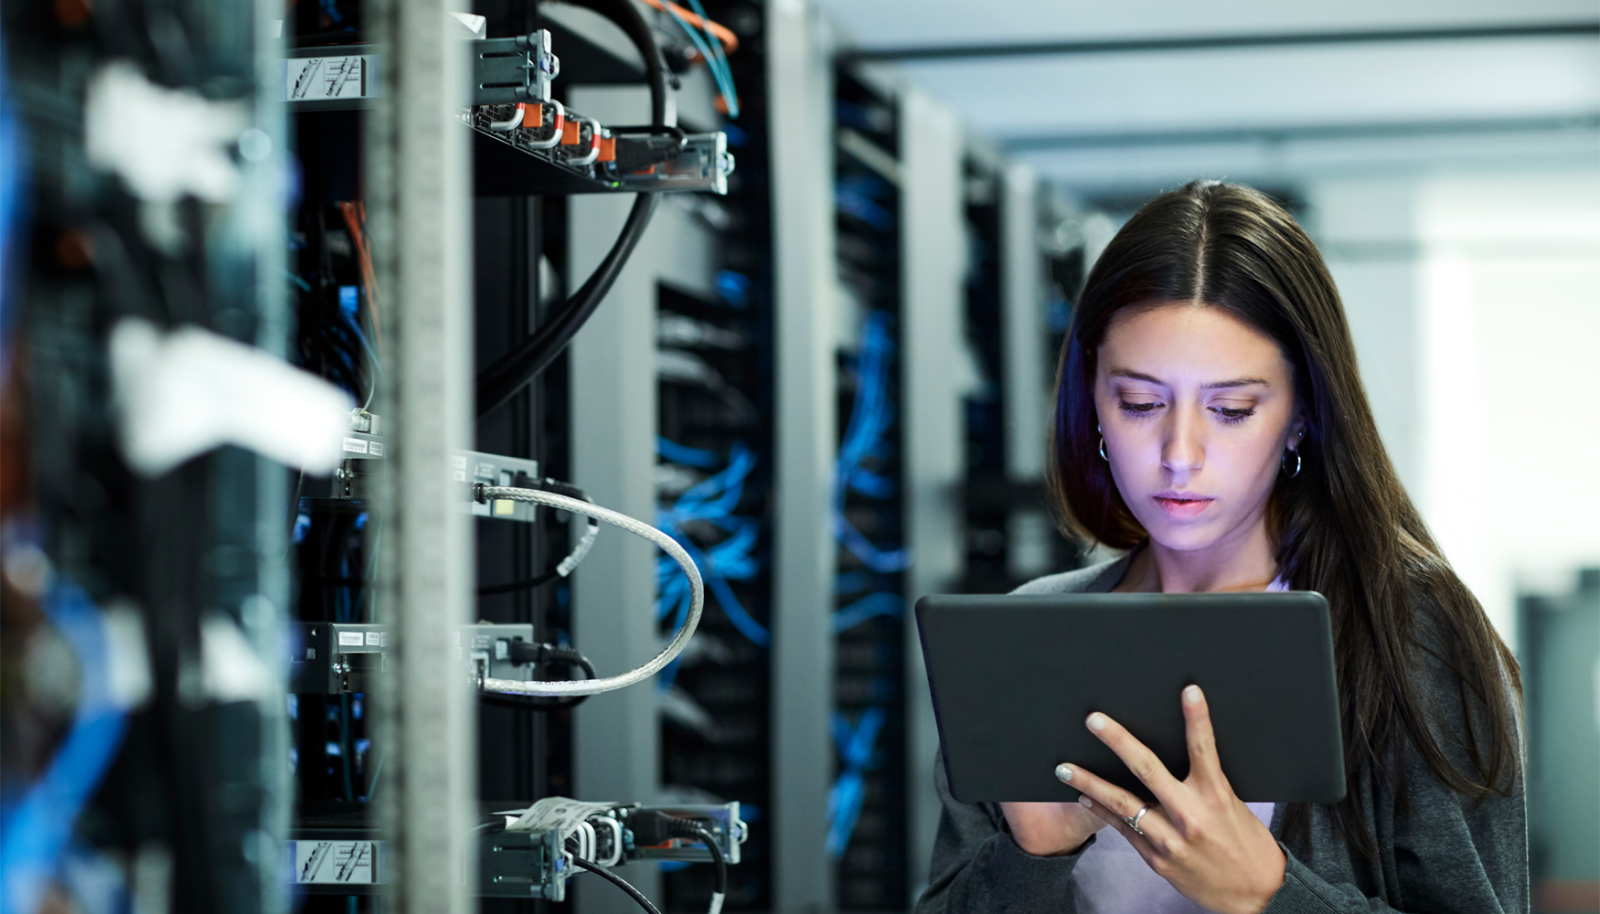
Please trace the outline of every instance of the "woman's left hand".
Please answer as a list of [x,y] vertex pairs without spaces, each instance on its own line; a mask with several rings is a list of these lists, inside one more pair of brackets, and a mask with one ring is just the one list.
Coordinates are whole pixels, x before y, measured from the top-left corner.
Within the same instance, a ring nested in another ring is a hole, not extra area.
[[1089,716],[1087,725],[1159,799],[1139,821],[1140,835],[1127,822],[1147,803],[1074,764],[1058,768],[1058,776],[1083,793],[1079,801],[1124,835],[1149,866],[1186,898],[1218,914],[1259,914],[1284,881],[1285,855],[1268,829],[1234,793],[1219,764],[1206,700],[1198,686],[1189,686],[1182,694],[1191,771],[1184,781],[1177,780],[1153,753],[1116,722],[1098,712]]

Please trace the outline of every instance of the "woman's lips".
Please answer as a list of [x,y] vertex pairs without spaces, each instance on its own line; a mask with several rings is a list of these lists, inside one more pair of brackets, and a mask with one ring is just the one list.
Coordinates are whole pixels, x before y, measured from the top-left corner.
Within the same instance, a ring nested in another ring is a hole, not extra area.
[[1171,517],[1179,519],[1187,519],[1195,517],[1204,512],[1214,500],[1210,498],[1186,496],[1162,496],[1155,496],[1156,503]]

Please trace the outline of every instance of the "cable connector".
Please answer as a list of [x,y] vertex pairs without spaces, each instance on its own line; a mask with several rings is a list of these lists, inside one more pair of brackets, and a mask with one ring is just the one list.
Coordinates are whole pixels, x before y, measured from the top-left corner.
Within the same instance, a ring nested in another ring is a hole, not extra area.
[[626,826],[633,834],[635,846],[656,846],[666,843],[673,838],[693,838],[696,823],[660,812],[645,810],[629,815],[626,820]]
[[509,658],[513,665],[558,663],[589,668],[589,661],[576,650],[545,643],[528,642],[521,639],[513,639],[509,645]]

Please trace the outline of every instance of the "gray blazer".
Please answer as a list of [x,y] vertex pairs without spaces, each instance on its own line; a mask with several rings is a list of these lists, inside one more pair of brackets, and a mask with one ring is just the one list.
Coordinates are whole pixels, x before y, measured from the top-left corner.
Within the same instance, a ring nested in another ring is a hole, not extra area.
[[[1525,803],[1520,765],[1509,797],[1494,796],[1478,804],[1462,798],[1437,779],[1419,756],[1409,750],[1404,764],[1404,803],[1368,775],[1356,783],[1355,794],[1364,820],[1379,842],[1379,859],[1368,860],[1336,834],[1327,807],[1312,806],[1309,840],[1284,841],[1281,805],[1270,826],[1288,858],[1284,883],[1265,909],[1267,914],[1369,912],[1444,912],[1458,914],[1530,911]],[[941,758],[936,760],[934,779],[943,809],[931,863],[929,885],[916,905],[916,914],[1076,912],[1072,873],[1083,853],[1060,857],[1034,857],[1013,842],[998,804],[964,804],[951,797]],[[1470,771],[1457,677],[1443,663],[1432,661],[1418,674],[1434,703],[1433,725],[1450,738],[1442,742],[1457,764]],[[1123,578],[1128,558],[1036,580],[1016,590],[1021,594],[1108,592]]]

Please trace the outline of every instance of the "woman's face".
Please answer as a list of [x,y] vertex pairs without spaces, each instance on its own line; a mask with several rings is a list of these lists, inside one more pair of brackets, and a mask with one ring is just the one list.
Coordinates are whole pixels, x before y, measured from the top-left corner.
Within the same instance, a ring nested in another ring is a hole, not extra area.
[[1249,535],[1261,521],[1286,449],[1297,448],[1304,426],[1293,387],[1293,369],[1274,340],[1221,308],[1177,303],[1125,310],[1114,317],[1098,353],[1095,399],[1105,451],[1118,492],[1155,543],[1175,551],[1205,550]]

